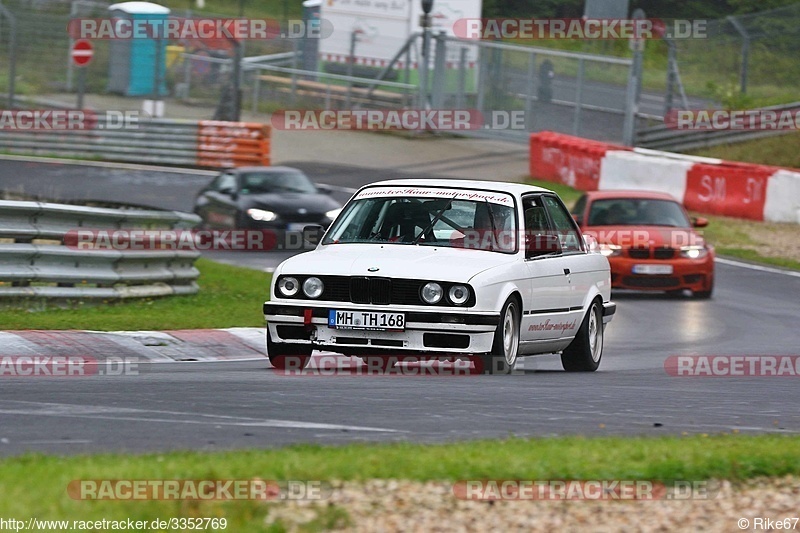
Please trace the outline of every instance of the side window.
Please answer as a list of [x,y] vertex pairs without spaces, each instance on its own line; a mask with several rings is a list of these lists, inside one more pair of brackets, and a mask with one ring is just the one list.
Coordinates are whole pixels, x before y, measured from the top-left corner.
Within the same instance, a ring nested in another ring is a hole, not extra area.
[[229,173],[224,173],[219,176],[215,181],[214,186],[215,191],[237,190],[236,178],[233,174]]
[[555,198],[551,196],[543,196],[542,200],[553,223],[555,231],[558,233],[561,244],[562,250],[566,253],[583,251],[582,240],[579,234],[575,228],[574,221],[564,206]]
[[523,198],[523,210],[525,230],[527,234],[534,235],[545,234],[549,229],[549,225],[544,207],[542,202],[542,198],[538,196],[531,196]]

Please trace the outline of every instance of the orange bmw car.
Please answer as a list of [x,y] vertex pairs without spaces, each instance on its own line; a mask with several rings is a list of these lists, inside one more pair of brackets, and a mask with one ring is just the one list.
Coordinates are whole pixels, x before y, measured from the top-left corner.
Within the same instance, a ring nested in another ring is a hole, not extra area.
[[714,285],[714,250],[694,229],[706,226],[708,222],[702,218],[690,218],[681,204],[668,194],[653,191],[590,191],[581,197],[571,211],[584,234],[595,238],[601,251],[609,260],[612,276],[612,289],[652,290],[679,293],[688,288],[696,298],[711,298]]

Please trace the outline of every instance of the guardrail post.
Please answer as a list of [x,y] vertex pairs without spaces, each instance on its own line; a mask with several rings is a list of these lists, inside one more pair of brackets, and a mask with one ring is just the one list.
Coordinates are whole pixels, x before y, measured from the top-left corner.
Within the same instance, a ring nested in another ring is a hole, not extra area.
[[536,94],[536,53],[530,53],[528,56],[528,68],[526,80],[526,102],[525,106],[526,126],[527,131],[534,131],[534,121],[533,110],[534,94]]
[[573,135],[579,136],[581,120],[582,100],[584,73],[585,64],[583,58],[579,59],[577,79],[575,108],[573,122]]

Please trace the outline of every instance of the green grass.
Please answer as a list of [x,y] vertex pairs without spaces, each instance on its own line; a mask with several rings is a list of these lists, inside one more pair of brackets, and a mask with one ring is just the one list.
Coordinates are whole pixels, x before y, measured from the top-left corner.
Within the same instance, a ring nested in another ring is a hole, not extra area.
[[262,305],[268,294],[270,274],[250,269],[226,265],[200,258],[195,264],[202,274],[199,279],[200,291],[196,295],[147,299],[105,304],[93,307],[77,305],[78,309],[49,309],[33,312],[22,309],[0,309],[0,322],[4,330],[25,329],[89,329],[99,331],[213,328],[259,326],[264,324]]
[[559,183],[540,180],[528,180],[527,183],[550,190],[557,193],[568,207],[571,207],[583,193],[580,191],[566,185]]
[[717,146],[690,152],[695,155],[720,158],[726,160],[747,162],[772,165],[800,169],[800,151],[798,147],[800,143],[800,132],[792,132],[792,133],[732,144]]
[[[140,479],[244,480],[248,479],[313,481],[387,479],[447,482],[474,479],[546,480],[550,479],[647,480],[660,481],[722,479],[738,481],[765,476],[800,475],[800,438],[785,436],[700,435],[687,437],[633,438],[604,437],[600,438],[567,437],[548,439],[510,439],[498,441],[477,441],[438,445],[412,444],[354,444],[338,447],[302,445],[280,449],[206,453],[196,452],[176,452],[138,456],[106,455],[68,457],[28,455],[0,460],[0,517],[35,517],[42,519],[118,519],[151,520],[157,517],[226,517],[229,531],[268,531],[263,518],[278,504],[247,501],[227,502],[155,501],[84,501],[71,499],[65,490],[71,480]],[[316,522],[308,527],[325,529],[347,524],[347,512],[322,501]]]

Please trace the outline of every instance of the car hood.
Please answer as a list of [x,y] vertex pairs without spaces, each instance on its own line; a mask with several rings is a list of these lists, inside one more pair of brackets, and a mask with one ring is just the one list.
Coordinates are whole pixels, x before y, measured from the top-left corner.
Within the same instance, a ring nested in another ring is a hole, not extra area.
[[620,245],[624,248],[637,247],[662,248],[662,247],[677,248],[684,246],[694,245],[701,246],[705,244],[704,239],[691,228],[681,228],[658,226],[635,226],[623,225],[621,226],[594,226],[584,229],[582,233],[595,237],[599,243]]
[[372,276],[413,279],[426,279],[459,282],[467,282],[476,275],[486,270],[513,262],[518,258],[515,254],[439,247],[397,244],[335,244],[320,246],[316,250],[290,258],[282,263],[278,270],[279,274],[310,275]]
[[296,214],[301,209],[305,209],[310,214],[323,214],[331,210],[341,207],[339,203],[327,195],[321,194],[277,193],[263,193],[265,194],[243,195],[241,198],[244,209],[253,208],[265,209],[282,215],[287,214]]

